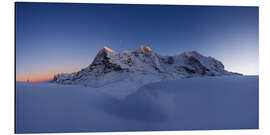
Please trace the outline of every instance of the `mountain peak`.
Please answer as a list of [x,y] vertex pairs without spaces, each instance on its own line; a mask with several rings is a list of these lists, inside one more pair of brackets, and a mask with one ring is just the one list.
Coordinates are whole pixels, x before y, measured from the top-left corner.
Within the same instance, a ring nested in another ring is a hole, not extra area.
[[141,45],[139,49],[140,51],[145,52],[149,52],[153,50],[151,48],[147,46]]
[[108,47],[106,46],[104,46],[103,49],[107,52],[112,52],[110,53],[116,52],[114,51]]
[[187,51],[183,53],[185,55],[189,57],[192,56],[200,56],[201,54],[199,52],[195,51]]

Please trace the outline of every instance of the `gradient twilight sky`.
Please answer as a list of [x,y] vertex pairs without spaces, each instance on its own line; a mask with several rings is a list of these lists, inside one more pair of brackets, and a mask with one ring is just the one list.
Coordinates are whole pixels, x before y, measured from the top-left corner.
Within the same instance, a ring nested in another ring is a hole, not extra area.
[[206,56],[211,56],[223,62],[226,70],[243,73],[249,75],[258,75],[258,8],[254,7],[197,6],[175,6],[149,5],[85,4],[41,3],[20,3],[16,3],[16,81],[26,81],[28,77],[32,81],[50,80],[55,73],[68,73],[76,71],[89,65],[97,53],[103,46],[107,46],[116,51],[131,50],[136,50],[141,44],[149,46],[156,52],[162,55],[175,55],[187,51],[195,50]]

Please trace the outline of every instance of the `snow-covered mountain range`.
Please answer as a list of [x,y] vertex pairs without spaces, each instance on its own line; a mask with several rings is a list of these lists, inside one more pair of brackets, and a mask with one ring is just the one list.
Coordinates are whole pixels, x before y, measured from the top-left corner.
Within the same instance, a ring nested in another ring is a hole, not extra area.
[[116,86],[120,84],[129,87],[138,87],[148,83],[160,81],[165,80],[169,80],[183,78],[195,77],[212,76],[235,75],[241,75],[241,74],[230,72],[225,70],[223,63],[211,57],[206,57],[195,51],[191,51],[182,53],[178,55],[172,56],[162,56],[153,51],[150,47],[144,46],[140,46],[137,50],[133,51],[127,51],[117,52],[107,47],[102,48],[98,53],[91,64],[85,68],[77,72],[69,74],[59,74],[55,76],[52,82],[60,84],[75,84],[96,87],[101,87],[114,85]]

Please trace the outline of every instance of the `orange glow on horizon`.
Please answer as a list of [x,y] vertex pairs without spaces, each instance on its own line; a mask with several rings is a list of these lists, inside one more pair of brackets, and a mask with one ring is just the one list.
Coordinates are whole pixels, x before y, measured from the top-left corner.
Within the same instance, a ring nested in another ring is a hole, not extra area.
[[43,82],[48,81],[53,79],[53,75],[49,75],[47,76],[36,76],[27,78],[25,77],[16,77],[16,81],[25,82]]
[[61,71],[63,72],[58,71],[54,71],[48,70],[50,71],[43,71],[42,73],[42,71],[38,73],[34,73],[31,75],[18,75],[17,73],[16,77],[16,81],[23,82],[43,82],[52,80],[55,75],[63,73],[71,73],[79,71],[79,69],[83,69],[80,67],[73,69],[68,69]]

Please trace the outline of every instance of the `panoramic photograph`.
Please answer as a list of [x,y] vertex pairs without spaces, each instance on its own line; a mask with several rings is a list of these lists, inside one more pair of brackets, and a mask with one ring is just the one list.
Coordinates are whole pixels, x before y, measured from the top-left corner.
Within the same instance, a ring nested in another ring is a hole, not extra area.
[[205,6],[171,5],[119,4],[56,3],[19,2],[15,2],[15,74],[15,132],[19,134],[28,133],[61,133],[84,132],[172,131],[189,130],[220,130],[259,129],[259,83],[258,60],[259,53],[258,24],[258,7],[238,6]]

